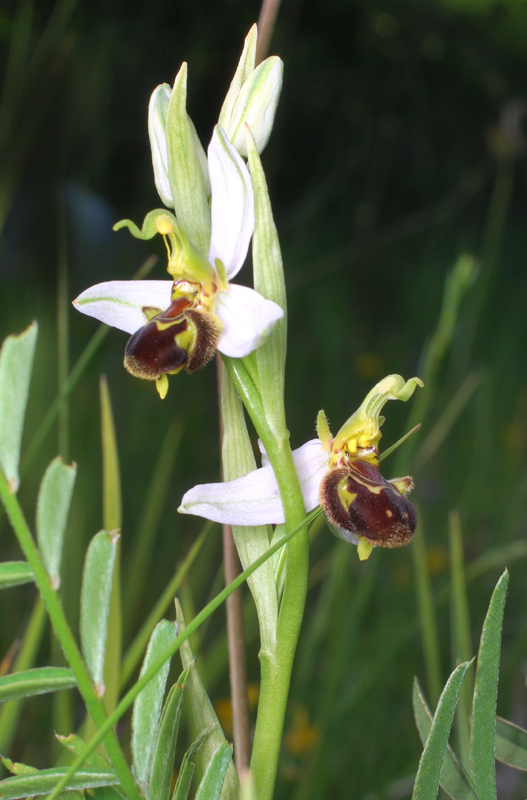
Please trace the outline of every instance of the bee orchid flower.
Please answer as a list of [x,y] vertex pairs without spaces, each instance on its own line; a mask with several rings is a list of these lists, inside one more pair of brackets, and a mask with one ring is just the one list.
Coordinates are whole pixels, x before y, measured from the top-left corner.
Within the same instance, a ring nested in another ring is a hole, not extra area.
[[[378,383],[368,394],[358,410],[352,415],[333,439],[324,413],[320,412],[317,420],[318,438],[309,441],[292,453],[301,486],[306,513],[321,505],[335,534],[346,541],[358,545],[360,559],[367,558],[375,546],[391,548],[408,544],[413,537],[417,521],[415,509],[406,496],[413,489],[413,480],[409,476],[388,481],[381,475],[378,445],[381,435],[380,428],[384,420],[379,413],[389,399],[408,400],[417,386],[423,386],[421,379],[413,378],[406,382],[400,375],[390,375]],[[223,524],[249,526],[284,523],[284,514],[276,480],[267,456],[263,452],[263,467],[230,482],[198,485],[183,496],[179,512],[201,516]]]
[[254,196],[248,168],[220,127],[216,126],[208,150],[208,172],[211,188],[211,238],[207,257],[194,245],[171,212],[165,209],[152,211],[147,216],[140,231],[129,219],[118,223],[115,230],[126,225],[137,238],[150,239],[158,232],[164,237],[168,254],[168,272],[173,280],[113,281],[98,284],[84,291],[73,303],[79,311],[131,334],[125,353],[124,366],[135,376],[155,381],[160,395],[164,397],[168,388],[167,374],[174,374],[185,368],[190,373],[206,364],[217,350],[230,357],[244,357],[262,344],[269,335],[275,322],[283,316],[283,309],[251,288],[231,283],[245,261],[254,226]]

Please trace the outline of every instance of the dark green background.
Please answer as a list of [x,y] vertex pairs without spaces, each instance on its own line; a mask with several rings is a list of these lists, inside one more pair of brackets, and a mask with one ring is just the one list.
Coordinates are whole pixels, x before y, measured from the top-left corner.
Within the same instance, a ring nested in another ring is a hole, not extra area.
[[[293,447],[312,437],[317,410],[324,407],[335,432],[375,382],[388,373],[418,374],[421,356],[439,318],[445,277],[462,253],[474,254],[480,275],[462,305],[453,340],[433,384],[431,405],[419,437],[424,440],[469,372],[480,376],[479,386],[432,458],[414,478],[435,589],[448,586],[448,513],[459,509],[468,563],[501,545],[525,538],[527,505],[526,236],[527,178],[522,131],[527,69],[527,5],[523,2],[284,0],[271,50],[285,61],[284,85],[275,127],[263,158],[283,251],[289,297],[289,341],[286,403]],[[134,242],[126,231],[111,233],[112,223],[126,216],[137,222],[160,202],[153,183],[146,123],[149,94],[158,83],[171,83],[183,59],[189,62],[188,109],[204,144],[208,141],[247,32],[260,10],[254,2],[93,2],[35,3],[28,55],[43,54],[33,72],[21,65],[14,91],[2,107],[0,183],[6,211],[0,249],[0,335],[17,332],[37,317],[40,331],[25,440],[29,443],[57,391],[57,259],[66,247],[69,298],[98,281],[130,278],[152,252],[160,258],[150,277],[165,278],[163,242]],[[320,731],[316,749],[299,754],[285,747],[277,798],[378,797],[391,784],[391,797],[405,796],[412,785],[392,783],[412,775],[420,752],[410,704],[412,674],[425,678],[412,571],[412,549],[375,554],[363,565],[324,528],[313,543],[312,584],[287,725],[292,726],[299,708]],[[214,365],[193,376],[173,377],[167,399],[161,403],[152,385],[132,379],[121,367],[126,335],[112,329],[70,398],[68,458],[79,464],[62,590],[74,621],[83,548],[101,524],[98,374],[107,374],[115,414],[123,483],[123,584],[145,493],[164,436],[175,416],[183,430],[145,587],[134,609],[125,609],[128,636],[136,630],[200,529],[199,522],[176,515],[181,494],[195,483],[219,479],[218,430]],[[524,561],[512,564],[499,713],[527,715],[521,665],[525,657]],[[49,698],[28,702],[12,756],[48,767]],[[214,699],[227,693],[222,615],[217,613],[201,644],[203,669]],[[187,586],[187,602],[200,609],[213,589],[220,552],[220,529],[213,531]],[[22,631],[34,598],[26,586],[3,598],[1,656]],[[30,523],[40,476],[58,448],[54,429],[29,466],[21,492]],[[502,568],[497,565],[468,587],[474,643],[478,637],[490,593]],[[95,322],[70,310],[70,363],[74,363],[97,327]],[[384,445],[404,434],[409,408],[388,405]],[[3,73],[13,32],[15,3],[6,3],[0,12]],[[438,607],[444,681],[452,667],[447,606]],[[519,136],[513,142],[499,124],[509,109],[518,110]],[[19,557],[4,518],[0,519],[3,558]],[[63,25],[47,45],[43,33],[56,9],[62,9]],[[249,663],[251,681],[259,679],[253,618]],[[402,638],[412,619],[415,633]]]

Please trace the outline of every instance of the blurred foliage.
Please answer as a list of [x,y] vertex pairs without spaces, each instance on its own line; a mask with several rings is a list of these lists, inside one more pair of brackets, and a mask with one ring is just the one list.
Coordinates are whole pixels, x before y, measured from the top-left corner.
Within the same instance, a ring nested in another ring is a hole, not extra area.
[[[438,368],[424,426],[411,453],[417,453],[469,373],[481,381],[444,438],[416,474],[411,457],[405,468],[414,475],[433,593],[444,600],[436,608],[443,684],[452,668],[447,604],[449,512],[457,509],[462,527],[467,571],[490,551],[525,538],[527,527],[527,380],[525,370],[527,275],[525,271],[527,184],[523,123],[527,104],[527,12],[521,0],[329,0],[324,3],[290,0],[281,8],[272,48],[285,61],[285,81],[275,129],[263,157],[284,255],[290,317],[286,407],[294,447],[313,434],[316,414],[322,406],[337,430],[376,380],[388,373],[418,374],[422,351],[439,318],[446,276],[462,253],[474,254],[479,275],[461,305],[450,348]],[[203,141],[207,143],[246,33],[258,14],[259,4],[230,0],[208,3],[81,0],[6,0],[0,11],[1,72],[6,78],[0,121],[0,339],[38,318],[40,329],[24,442],[26,452],[59,388],[65,335],[57,345],[58,295],[63,296],[66,263],[69,298],[100,280],[132,277],[155,248],[159,259],[150,276],[164,278],[162,242],[140,243],[110,227],[123,216],[138,221],[160,202],[153,183],[146,123],[147,100],[157,83],[171,82],[183,59],[189,62],[189,112]],[[412,676],[425,671],[410,551],[376,552],[367,563],[318,525],[313,535],[311,588],[294,678],[277,799],[400,797],[409,792],[420,750],[411,709]],[[121,367],[125,335],[110,330],[69,397],[68,438],[55,426],[22,472],[21,501],[32,510],[43,471],[65,442],[79,469],[65,543],[62,595],[70,620],[76,624],[82,559],[87,543],[102,524],[99,374],[105,372],[112,397],[123,494],[122,589],[134,601],[125,617],[125,650],[202,528],[199,521],[176,515],[183,490],[220,476],[215,369],[173,379],[167,399],[161,403],[153,386],[133,379]],[[506,615],[498,713],[525,725],[527,706],[521,663],[525,657],[527,603],[520,578],[524,563],[509,561],[511,583]],[[141,516],[165,440],[175,425],[182,433],[159,519],[139,597],[126,581],[137,550]],[[25,703],[10,757],[44,768],[51,758],[49,721],[52,698],[40,696]],[[180,592],[187,619],[220,587],[221,535],[211,531]],[[228,691],[224,619],[219,615],[193,641],[204,683],[220,705]],[[2,596],[1,652],[6,670],[34,609],[35,590],[21,586]],[[503,565],[499,558],[467,584],[473,642],[481,628],[488,597]],[[69,363],[73,366],[97,328],[93,320],[69,313]],[[406,431],[408,408],[390,406],[383,443],[386,447]],[[247,598],[250,683],[258,682],[256,620]],[[3,514],[0,518],[2,560],[20,558]],[[525,796],[525,785],[501,772],[502,797]],[[44,636],[39,656],[49,653],[49,637]],[[383,472],[392,478],[393,461],[386,460]],[[81,708],[74,707],[75,724],[82,723]]]

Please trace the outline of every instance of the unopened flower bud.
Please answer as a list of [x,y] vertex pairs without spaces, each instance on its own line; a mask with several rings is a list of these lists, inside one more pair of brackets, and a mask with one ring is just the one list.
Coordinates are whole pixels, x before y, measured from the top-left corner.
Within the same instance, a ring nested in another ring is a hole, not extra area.
[[151,96],[148,113],[148,129],[151,147],[155,182],[160,198],[167,207],[174,208],[174,203],[170,184],[168,168],[168,158],[166,136],[166,126],[171,95],[171,87],[167,84],[162,84],[155,89]]
[[247,156],[247,151],[245,139],[245,125],[249,127],[256,143],[257,150],[260,154],[267,144],[273,127],[276,110],[281,91],[283,74],[283,63],[279,57],[271,56],[254,69],[248,78],[243,84],[232,107],[222,109],[219,119],[219,124],[225,131],[230,141],[242,156]]

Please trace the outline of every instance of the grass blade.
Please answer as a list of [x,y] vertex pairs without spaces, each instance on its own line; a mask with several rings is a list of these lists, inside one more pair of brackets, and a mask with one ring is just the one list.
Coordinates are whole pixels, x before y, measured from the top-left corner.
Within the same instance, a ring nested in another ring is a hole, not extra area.
[[101,531],[93,537],[87,551],[84,568],[81,592],[80,621],[80,633],[82,649],[88,671],[100,697],[104,692],[104,672],[106,645],[108,636],[108,622],[110,610],[110,603],[118,534]]
[[[196,728],[198,732],[214,727],[202,747],[203,759],[202,763],[205,771],[219,745],[225,740],[225,736],[194,662],[194,655],[188,638],[181,646],[180,651],[182,661],[184,668],[191,667],[188,679],[188,691],[191,703]],[[228,770],[224,786],[223,798],[238,798],[239,784],[237,773],[233,763]],[[185,623],[181,607],[176,598],[176,616],[180,634],[185,630]]]
[[435,800],[439,789],[441,772],[450,732],[463,680],[470,662],[459,665],[450,676],[444,688],[439,701],[419,764],[414,787],[413,800]]
[[213,725],[204,729],[186,752],[182,761],[173,795],[171,800],[186,800],[188,795],[194,774],[195,768],[195,761],[193,760],[211,733],[216,729],[217,725]]
[[[46,624],[47,618],[45,606],[40,596],[35,604],[23,637],[21,646],[13,666],[13,672],[28,670],[35,662]],[[6,752],[10,747],[11,741],[15,733],[22,708],[22,700],[16,700],[2,706],[0,710],[0,752]]]
[[0,564],[0,589],[3,589],[32,582],[34,579],[33,571],[27,562],[22,561],[16,562],[5,562]]
[[[163,699],[171,660],[167,660],[156,676],[138,695],[133,705],[131,750],[135,776],[145,789],[148,785]],[[177,635],[176,625],[164,619],[156,627],[152,635],[141,670],[142,676],[149,668],[174,640]]]
[[[473,656],[470,632],[470,623],[466,587],[464,564],[462,531],[458,511],[451,511],[449,518],[449,534],[452,596],[451,605],[451,626],[453,633],[453,651],[455,663],[470,661]],[[473,673],[472,668],[465,680],[460,696],[456,718],[457,747],[461,762],[466,768],[470,770],[470,736],[469,721],[472,691]]]
[[185,685],[189,670],[184,670],[177,683],[173,685],[169,693],[162,712],[152,760],[151,775],[149,785],[150,795],[157,800],[169,800],[175,753]]
[[48,467],[41,482],[37,503],[36,520],[37,539],[42,559],[53,584],[57,589],[60,584],[59,572],[63,545],[64,535],[76,473],[76,465],[66,465],[60,456],[52,461]]
[[[145,583],[148,579],[149,572],[146,566],[150,565],[155,540],[172,480],[172,471],[181,440],[184,426],[181,417],[173,420],[164,437],[148,488],[141,517],[135,537],[135,546],[126,570],[126,587],[123,587],[124,601],[123,607],[127,609],[129,620],[133,619],[135,611],[138,607],[144,594]],[[142,648],[142,653],[151,632],[153,625]],[[160,620],[165,612],[164,610],[155,622]]]
[[192,546],[181,566],[166,587],[157,603],[152,610],[128,649],[123,659],[120,682],[121,688],[125,686],[139,662],[154,628],[166,612],[196,557],[200,551],[208,533],[211,529],[212,524],[209,520],[204,526],[201,533]]
[[498,716],[496,718],[496,759],[503,763],[520,770],[527,771],[527,731],[520,727]]
[[219,800],[222,790],[228,768],[232,761],[232,750],[228,742],[224,741],[219,746],[214,753],[211,759],[201,782],[196,793],[195,800]]
[[37,336],[37,323],[33,322],[27,329],[17,336],[7,336],[0,351],[0,467],[3,471],[11,490],[17,491],[19,483],[19,466],[21,442],[34,354]]
[[495,773],[495,719],[503,617],[509,574],[506,569],[494,589],[481,635],[473,699],[471,739],[470,744],[472,765],[476,789],[481,800],[496,800]]
[[[39,771],[32,774],[16,776],[0,781],[0,797],[4,800],[16,800],[36,795],[46,794],[52,790],[57,782],[66,772],[68,768],[55,768]],[[119,784],[118,776],[111,770],[101,771],[87,766],[76,772],[68,782],[66,789],[71,790]]]
[[414,578],[417,597],[422,645],[425,658],[428,692],[433,704],[437,704],[441,691],[441,679],[438,628],[434,607],[434,602],[427,559],[426,544],[421,522],[417,527],[412,550],[414,569]]
[[[67,736],[63,736],[55,734],[56,738],[61,745],[74,755],[78,755],[83,751],[86,746],[85,741],[77,735],[72,733]],[[98,752],[93,752],[86,761],[86,766],[93,767],[104,771],[112,767],[111,766],[108,760]]]
[[43,667],[10,674],[0,678],[0,702],[4,702],[9,700],[76,687],[77,683],[72,670],[67,668],[51,667]]
[[[100,377],[101,424],[103,459],[103,526],[107,531],[120,530],[122,522],[120,473],[114,422],[108,385],[105,376]],[[108,625],[108,643],[105,661],[104,682],[106,687],[105,706],[109,713],[116,707],[119,694],[119,678],[121,653],[122,621],[120,589],[120,546],[117,544],[113,569],[113,574]]]
[[[477,800],[477,796],[472,786],[470,779],[456,757],[449,745],[447,747],[440,775],[440,785],[447,794],[456,800]],[[428,738],[433,718],[417,678],[415,678],[413,689],[412,698],[415,720],[423,746]]]

